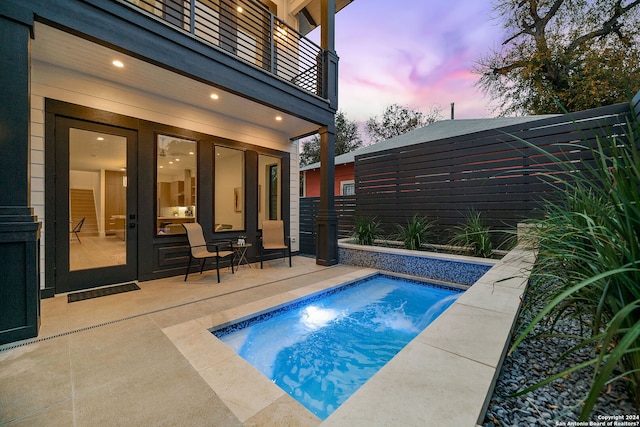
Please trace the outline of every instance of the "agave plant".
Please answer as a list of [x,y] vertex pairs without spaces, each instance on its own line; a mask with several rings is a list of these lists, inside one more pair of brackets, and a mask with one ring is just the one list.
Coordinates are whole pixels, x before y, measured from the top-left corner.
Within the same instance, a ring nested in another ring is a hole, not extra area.
[[405,249],[414,250],[419,250],[422,244],[427,242],[427,239],[430,235],[430,230],[433,224],[428,221],[426,217],[419,217],[415,214],[412,219],[407,222],[407,226],[405,227],[399,224],[396,224],[397,232],[397,240],[403,241]]
[[472,209],[465,215],[465,223],[454,227],[453,234],[450,244],[454,246],[470,247],[474,256],[488,258],[492,256],[493,252],[492,243],[490,239],[490,231],[489,227],[485,226],[480,217],[480,213]]
[[[611,382],[620,380],[625,382],[635,406],[640,409],[640,159],[639,144],[640,126],[635,122],[627,126],[626,136],[617,132],[597,140],[596,146],[590,150],[595,161],[584,171],[577,173],[571,165],[565,166],[566,178],[559,182],[565,188],[563,201],[547,202],[547,215],[542,219],[535,222],[533,238],[537,239],[539,252],[528,294],[533,296],[534,304],[542,304],[542,308],[522,331],[513,344],[511,352],[537,327],[543,326],[546,335],[563,337],[553,330],[557,322],[570,318],[580,323],[588,333],[575,337],[579,341],[562,358],[567,359],[571,354],[587,347],[592,349],[591,359],[551,375],[543,381],[519,392],[523,394],[573,372],[588,369],[591,381],[589,390],[584,399],[580,420],[587,421],[602,390]],[[562,161],[547,153],[553,162]]]
[[374,218],[369,218],[363,217],[361,218],[356,218],[354,230],[352,235],[358,244],[365,245],[372,245],[376,239],[380,237],[381,233],[381,223]]

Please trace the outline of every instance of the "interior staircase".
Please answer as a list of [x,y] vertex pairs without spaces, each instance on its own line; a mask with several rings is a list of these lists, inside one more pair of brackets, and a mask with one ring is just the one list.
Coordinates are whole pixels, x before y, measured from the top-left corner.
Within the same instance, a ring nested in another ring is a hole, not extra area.
[[99,235],[94,194],[92,189],[70,189],[70,204],[71,210],[70,215],[71,227],[78,223],[84,216],[86,218],[79,236],[97,236]]

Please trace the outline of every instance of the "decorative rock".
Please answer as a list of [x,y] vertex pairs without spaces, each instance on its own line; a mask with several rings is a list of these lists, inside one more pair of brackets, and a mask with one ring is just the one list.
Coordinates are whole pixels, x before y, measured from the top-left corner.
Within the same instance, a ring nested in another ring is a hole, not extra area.
[[[590,350],[586,348],[569,356],[559,368],[554,363],[563,352],[576,343],[561,340],[557,338],[538,338],[526,340],[520,344],[517,350],[505,359],[490,402],[483,426],[533,426],[554,427],[559,422],[577,421],[581,407],[580,403],[588,393],[592,371],[580,371],[546,385],[523,396],[511,397],[506,396],[531,385],[562,369],[581,363],[591,358]],[[600,396],[593,411],[592,420],[596,420],[597,414],[612,416],[637,413],[622,381],[615,381],[610,390]],[[565,324],[557,325],[556,332],[569,335],[579,333],[578,324]]]

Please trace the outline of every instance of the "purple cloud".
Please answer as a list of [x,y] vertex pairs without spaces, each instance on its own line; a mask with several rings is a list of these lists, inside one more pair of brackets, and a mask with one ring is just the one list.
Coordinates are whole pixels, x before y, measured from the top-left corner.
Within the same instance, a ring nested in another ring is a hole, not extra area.
[[372,116],[381,114],[384,108],[394,102],[411,106],[427,112],[436,106],[444,110],[443,118],[448,118],[450,102],[456,102],[456,118],[490,117],[491,113],[488,102],[474,85],[479,76],[470,73],[476,61],[502,41],[502,30],[491,18],[491,6],[489,1],[466,0],[451,2],[426,2],[419,0],[404,1],[392,7],[381,0],[360,0],[352,3],[336,16],[336,49],[340,59],[340,107],[350,119],[363,121]]

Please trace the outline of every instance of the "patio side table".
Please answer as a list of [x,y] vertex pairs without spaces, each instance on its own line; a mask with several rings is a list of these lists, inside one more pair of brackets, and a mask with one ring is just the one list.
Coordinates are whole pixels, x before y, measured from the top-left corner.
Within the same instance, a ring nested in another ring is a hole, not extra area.
[[253,245],[251,243],[247,243],[240,245],[236,243],[232,243],[232,247],[235,253],[235,256],[238,260],[238,265],[237,263],[238,268],[243,263],[251,268],[251,266],[246,256],[247,249]]

